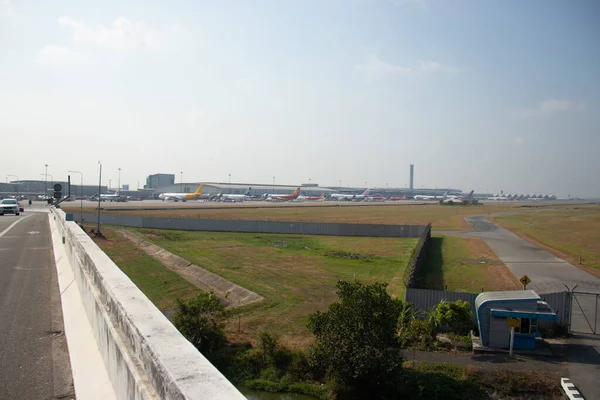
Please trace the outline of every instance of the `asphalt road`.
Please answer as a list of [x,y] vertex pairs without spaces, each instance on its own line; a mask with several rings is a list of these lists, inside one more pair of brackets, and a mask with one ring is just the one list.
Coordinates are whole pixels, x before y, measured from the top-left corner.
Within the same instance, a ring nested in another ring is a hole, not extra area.
[[63,331],[62,312],[48,224],[47,214],[26,212],[18,216],[5,215],[0,218],[0,399],[68,399],[75,398],[67,346]]

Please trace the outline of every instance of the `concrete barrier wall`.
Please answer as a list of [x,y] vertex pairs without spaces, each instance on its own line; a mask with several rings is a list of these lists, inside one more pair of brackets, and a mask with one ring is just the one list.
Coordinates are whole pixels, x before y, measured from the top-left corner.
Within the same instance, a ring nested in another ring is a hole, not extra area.
[[190,344],[137,287],[74,222],[66,221],[64,211],[52,209],[52,214],[58,223],[60,232],[64,239],[64,245],[74,272],[75,280],[81,293],[85,309],[118,399],[244,399],[243,395]]
[[[129,227],[180,230],[230,232],[249,232],[287,234],[326,235],[341,236],[364,236],[387,237],[421,237],[428,227],[424,225],[400,225],[329,223],[311,222],[264,221],[244,220],[223,220],[168,218],[161,218],[121,215],[101,213],[101,223]],[[85,222],[97,222],[97,214],[83,214]],[[72,216],[77,222],[80,218],[80,214],[76,213]]]
[[[443,300],[451,302],[458,300],[466,301],[471,304],[473,315],[473,322],[476,323],[475,306],[475,299],[478,294],[463,292],[453,292],[413,288],[407,287],[405,293],[405,301],[412,303],[415,310],[425,312],[429,311]],[[556,321],[538,320],[538,327],[542,329],[547,329],[556,324],[564,327],[568,326],[571,309],[569,301],[569,293],[565,291],[540,295],[543,301],[546,301],[551,308],[557,313],[558,318]]]

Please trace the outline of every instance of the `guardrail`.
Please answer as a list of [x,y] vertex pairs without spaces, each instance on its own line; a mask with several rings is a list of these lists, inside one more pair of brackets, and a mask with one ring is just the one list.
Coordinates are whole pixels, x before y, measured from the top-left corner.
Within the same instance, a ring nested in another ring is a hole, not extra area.
[[67,221],[64,211],[51,208],[52,215],[57,222],[82,299],[84,307],[115,392],[119,399],[244,399],[243,395],[188,341],[178,331],[123,272],[108,257],[75,222]]

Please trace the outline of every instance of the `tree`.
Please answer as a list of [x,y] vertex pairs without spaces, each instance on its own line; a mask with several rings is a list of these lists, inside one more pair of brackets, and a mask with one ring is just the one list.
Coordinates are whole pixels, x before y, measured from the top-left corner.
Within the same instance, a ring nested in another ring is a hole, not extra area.
[[402,301],[391,297],[386,291],[387,283],[377,283],[366,285],[356,281],[351,282],[339,281],[337,285],[339,299],[328,307],[326,312],[316,312],[309,315],[308,327],[317,338],[311,349],[311,359],[314,366],[321,370],[331,379],[350,389],[357,395],[363,394],[372,398],[376,392],[381,396],[395,383],[402,364],[402,357],[395,338],[398,320],[402,307]]
[[436,317],[441,327],[445,330],[453,332],[459,335],[467,335],[473,326],[473,318],[470,304],[465,301],[458,300],[454,302],[449,302],[442,300],[436,307]]
[[223,330],[222,321],[225,315],[224,307],[213,293],[202,292],[197,296],[186,301],[177,298],[177,309],[173,321],[175,326],[202,354],[207,355],[220,348],[225,344],[225,336]]

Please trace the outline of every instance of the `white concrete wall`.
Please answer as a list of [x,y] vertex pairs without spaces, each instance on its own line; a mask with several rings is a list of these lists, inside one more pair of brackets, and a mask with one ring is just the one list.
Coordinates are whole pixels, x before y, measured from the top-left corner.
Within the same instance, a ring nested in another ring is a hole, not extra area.
[[64,246],[69,258],[85,309],[118,399],[244,399],[243,395],[187,341],[167,319],[134,284],[85,233],[73,222],[66,222],[64,211],[52,209],[53,213],[65,242]]

